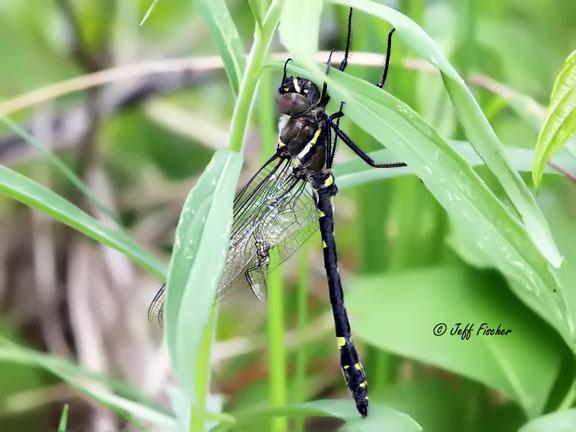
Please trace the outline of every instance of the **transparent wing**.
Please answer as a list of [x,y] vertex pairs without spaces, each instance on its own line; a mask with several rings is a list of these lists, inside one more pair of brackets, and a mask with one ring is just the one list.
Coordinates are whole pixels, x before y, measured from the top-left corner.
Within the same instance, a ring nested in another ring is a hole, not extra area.
[[[249,286],[257,297],[262,300],[266,298],[266,281],[268,270],[277,266],[295,252],[318,228],[318,217],[311,190],[307,182],[293,176],[289,160],[275,156],[268,160],[239,193],[234,200],[233,219],[230,242],[224,271],[216,296],[219,301],[230,292],[245,285]],[[154,298],[148,310],[149,321],[162,325],[166,289],[164,284]],[[275,246],[277,252],[270,261],[269,250]]]
[[164,307],[166,292],[166,284],[163,284],[154,297],[148,309],[148,320],[153,323],[159,325],[160,327],[163,326],[164,314]]
[[[222,299],[228,292],[247,284],[259,299],[266,298],[266,276],[269,269],[274,268],[296,251],[318,228],[317,213],[310,189],[306,181],[295,178],[292,174],[289,160],[280,160],[271,166],[265,165],[262,169],[238,196],[235,205],[232,232],[225,270],[217,296]],[[278,251],[271,262],[268,252],[273,246]],[[247,196],[243,191],[257,191]]]

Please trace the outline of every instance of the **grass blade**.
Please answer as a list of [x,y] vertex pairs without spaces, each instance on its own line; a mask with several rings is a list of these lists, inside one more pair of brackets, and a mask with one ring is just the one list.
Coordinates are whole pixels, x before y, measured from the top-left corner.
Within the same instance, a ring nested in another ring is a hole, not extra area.
[[458,73],[427,34],[412,20],[393,9],[370,0],[329,0],[333,3],[349,6],[390,22],[396,29],[399,37],[414,50],[440,70],[446,89],[450,96],[456,112],[468,138],[476,150],[496,177],[520,216],[528,234],[534,244],[554,267],[560,267],[562,258],[552,237],[546,221],[535,200],[517,172],[513,169],[504,152],[503,147],[472,94]]
[[112,393],[100,385],[102,380],[95,379],[95,375],[89,372],[84,372],[81,368],[51,356],[9,344],[0,347],[0,360],[14,362],[41,368],[50,372],[89,397],[107,407],[126,418],[134,417],[155,426],[161,430],[173,428],[175,423],[172,418],[150,406]]
[[71,227],[102,244],[109,246],[123,253],[138,265],[154,274],[163,280],[165,272],[164,266],[151,254],[122,232],[112,230],[96,219],[90,216],[67,200],[31,179],[4,166],[0,166],[0,192],[32,208],[42,212]]
[[59,422],[58,427],[58,432],[67,432],[67,428],[69,411],[69,405],[65,404],[62,411]]
[[49,163],[53,166],[66,178],[100,211],[108,216],[115,224],[119,225],[113,212],[101,202],[94,193],[70,168],[43,145],[18,125],[7,117],[0,117],[0,121],[10,129],[25,142],[38,151],[44,156]]
[[[343,190],[352,187],[362,185],[367,183],[384,179],[414,174],[409,167],[405,167],[394,169],[389,169],[380,170],[374,169],[354,157],[353,159],[338,163],[335,168],[335,174],[338,180],[338,187]],[[522,172],[531,172],[534,156],[534,150],[508,146],[504,149],[507,155],[512,162],[515,170]],[[448,141],[449,146],[454,150],[471,166],[483,166],[484,162],[467,142],[453,141]],[[374,160],[391,163],[397,161],[398,157],[394,153],[388,149],[383,149],[368,153]],[[569,171],[576,171],[576,161],[570,157],[561,157],[559,155],[553,159],[557,165],[564,167]],[[545,171],[545,174],[562,175],[561,173],[548,167]]]
[[237,180],[242,162],[242,156],[238,153],[220,149],[215,155],[184,203],[174,240],[174,248],[168,273],[165,324],[168,347],[175,374],[183,390],[191,404],[196,404],[196,367],[201,341],[208,323],[215,294],[224,265],[229,239],[229,231],[232,219],[232,204]]
[[238,93],[241,79],[245,69],[245,53],[243,44],[233,20],[227,7],[223,0],[200,0],[199,3],[200,10],[208,26],[211,36],[217,43],[231,87],[236,96]]
[[323,4],[322,0],[293,0],[284,2],[281,14],[279,29],[280,38],[282,43],[290,52],[295,54],[297,60],[306,64],[313,64],[316,52],[318,51],[318,39],[321,13]]
[[563,68],[557,78],[552,91],[550,106],[547,115],[540,131],[536,148],[536,155],[534,162],[532,177],[536,187],[540,186],[543,173],[546,164],[552,155],[560,149],[570,138],[576,134],[576,50],[566,60]]
[[159,0],[153,0],[153,2],[147,10],[139,25],[142,26],[148,19],[155,8]]

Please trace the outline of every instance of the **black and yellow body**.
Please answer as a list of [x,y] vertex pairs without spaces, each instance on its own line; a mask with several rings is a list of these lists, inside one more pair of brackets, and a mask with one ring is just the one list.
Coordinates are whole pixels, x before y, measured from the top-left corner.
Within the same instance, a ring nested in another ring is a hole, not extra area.
[[348,387],[355,401],[358,410],[362,416],[366,416],[368,411],[368,388],[365,373],[352,340],[351,330],[344,301],[344,295],[338,267],[337,251],[334,230],[333,205],[333,198],[338,190],[331,175],[322,187],[316,191],[317,195],[317,206],[319,213],[319,221],[323,247],[324,261],[328,284],[330,297],[334,320],[337,345],[340,352],[340,364]]
[[318,212],[319,224],[323,247],[324,260],[330,299],[334,320],[337,345],[340,351],[340,361],[343,375],[358,410],[363,417],[368,415],[368,387],[364,371],[352,339],[351,330],[344,301],[344,295],[339,272],[336,242],[334,232],[333,199],[338,190],[332,172],[334,149],[331,126],[332,120],[325,112],[326,98],[322,98],[315,85],[309,80],[289,77],[283,79],[278,104],[281,111],[287,117],[281,118],[277,153],[277,157],[291,159],[293,176],[309,182],[314,193],[314,201]]
[[[339,139],[365,162],[375,168],[390,168],[404,166],[404,163],[378,164],[339,128],[339,120],[343,115],[341,102],[339,111],[331,115],[326,114],[326,106],[329,100],[326,83],[319,89],[311,80],[286,75],[288,60],[285,65],[277,103],[281,115],[277,151],[260,169],[234,199],[233,221],[225,267],[216,296],[220,299],[231,290],[242,285],[248,285],[261,300],[266,297],[266,281],[268,270],[291,255],[318,227],[321,233],[327,282],[334,319],[336,337],[342,371],[359,413],[365,417],[368,413],[368,386],[363,368],[352,339],[351,330],[345,306],[343,290],[338,268],[338,260],[334,229],[333,200],[338,191],[332,171],[336,146]],[[166,289],[161,288],[150,307],[148,316],[161,322]],[[339,67],[341,71],[345,70],[349,51],[352,10],[350,10],[345,56]],[[383,75],[377,86],[382,87],[386,79],[390,55],[391,31]],[[275,247],[277,260],[273,263],[268,251]],[[327,73],[331,62],[328,58]]]

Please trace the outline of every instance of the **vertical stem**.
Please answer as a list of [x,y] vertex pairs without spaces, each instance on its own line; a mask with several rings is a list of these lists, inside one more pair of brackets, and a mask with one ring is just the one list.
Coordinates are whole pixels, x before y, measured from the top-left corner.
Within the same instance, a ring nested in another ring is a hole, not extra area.
[[464,0],[460,2],[460,11],[461,19],[459,20],[461,24],[459,28],[460,38],[458,39],[462,41],[459,51],[460,56],[461,70],[464,77],[468,77],[476,65],[478,52],[476,39],[477,7],[475,0]]
[[[308,304],[307,306],[309,287],[308,256],[308,247],[305,243],[300,250],[299,257],[297,295],[297,333],[300,343],[295,354],[295,371],[294,402],[298,403],[306,401],[306,392],[307,384],[306,375],[307,357],[306,346],[303,342],[305,335],[305,330],[308,313]],[[304,430],[304,425],[305,419],[301,417],[297,417],[295,425],[295,430],[299,432]]]
[[205,417],[207,396],[209,391],[209,385],[211,372],[210,363],[211,348],[213,340],[216,320],[216,307],[213,305],[199,348],[196,369],[195,393],[196,397],[195,403],[191,408],[190,413],[189,432],[204,432],[205,428]]
[[[286,405],[287,400],[286,391],[286,368],[285,333],[284,323],[282,274],[280,266],[268,273],[268,337],[270,396],[272,407],[280,407]],[[287,419],[284,417],[276,417],[271,420],[271,432],[287,432],[288,428]],[[277,261],[277,251],[273,248],[270,253],[270,257],[271,261]]]
[[[268,322],[269,378],[270,402],[273,407],[280,407],[285,405],[287,401],[286,388],[286,362],[284,316],[283,306],[284,302],[281,266],[268,273]],[[269,71],[264,71],[261,76],[259,88],[259,107],[258,116],[262,146],[262,160],[268,159],[275,149],[276,140],[271,75]],[[271,420],[271,432],[288,432],[287,418],[283,417],[276,417]],[[273,248],[270,252],[270,262],[277,262],[277,251]]]
[[275,0],[271,3],[261,28],[256,27],[253,45],[247,61],[245,72],[241,81],[237,100],[233,111],[228,148],[234,151],[241,151],[246,130],[250,115],[252,106],[252,102],[255,96],[257,83],[272,40],[273,33],[278,25],[282,1]]

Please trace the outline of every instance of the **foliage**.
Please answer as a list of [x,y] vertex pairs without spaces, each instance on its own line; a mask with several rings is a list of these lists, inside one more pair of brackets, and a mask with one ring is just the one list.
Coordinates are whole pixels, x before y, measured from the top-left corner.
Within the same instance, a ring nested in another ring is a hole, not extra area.
[[[0,380],[10,375],[9,363],[32,371],[0,396],[0,427],[11,425],[29,411],[41,421],[46,405],[60,422],[53,430],[87,429],[94,424],[121,425],[112,412],[138,430],[314,430],[316,422],[349,431],[565,431],[574,420],[574,355],[576,348],[575,149],[569,139],[574,134],[574,53],[561,65],[576,34],[567,17],[576,15],[576,5],[567,0],[501,3],[497,1],[434,2],[402,1],[393,8],[371,0],[291,0],[211,1],[157,0],[136,6],[132,2],[59,0],[32,10],[13,0],[1,6],[0,35],[15,43],[0,49],[6,67],[0,73],[1,112],[15,116],[2,118],[4,137],[0,137],[0,213],[5,244],[0,247],[0,266],[7,282],[0,281],[2,329]],[[345,100],[343,125],[377,160],[404,161],[409,166],[395,170],[371,170],[355,159],[337,163],[337,238],[353,334],[362,347],[370,384],[370,416],[361,420],[345,394],[338,372],[323,279],[311,271],[321,264],[316,240],[301,253],[299,268],[275,273],[269,316],[244,292],[216,307],[213,300],[225,262],[234,195],[244,161],[250,173],[273,149],[273,87],[285,62],[272,59],[277,37],[294,60],[288,71],[329,85],[333,111]],[[145,304],[163,277],[168,282],[164,324],[167,350],[158,350],[153,327],[143,319]],[[318,48],[342,48],[349,5],[355,9],[350,67],[344,74],[333,68],[327,78]],[[383,52],[390,25],[396,29],[390,78],[384,91],[373,86],[381,72],[382,56],[367,61],[360,51]],[[148,74],[115,65],[140,62],[152,56],[160,58]],[[102,405],[107,411],[93,410],[71,395],[69,388]],[[545,180],[536,198],[525,182],[531,164],[535,186]],[[481,327],[511,329],[508,335],[481,335]],[[256,130],[264,141],[260,158],[254,148]],[[168,355],[175,383],[162,371]],[[195,57],[184,61],[161,60],[175,54]],[[63,229],[60,222],[92,240],[84,240]],[[469,335],[458,331],[458,323],[474,325]],[[216,136],[226,137],[228,149],[216,147]],[[541,107],[556,76],[548,109]],[[64,396],[53,389],[55,383],[67,383]],[[77,420],[75,413],[90,409],[91,416]],[[264,362],[262,354],[267,345],[273,350]],[[204,155],[214,153],[206,167]]]
[[533,180],[536,186],[539,186],[542,176],[542,172],[545,165],[553,154],[557,152],[560,147],[576,134],[576,50],[567,58],[562,69],[557,78],[552,91],[549,110],[547,116],[541,129],[536,147],[536,154],[534,162],[534,169]]

